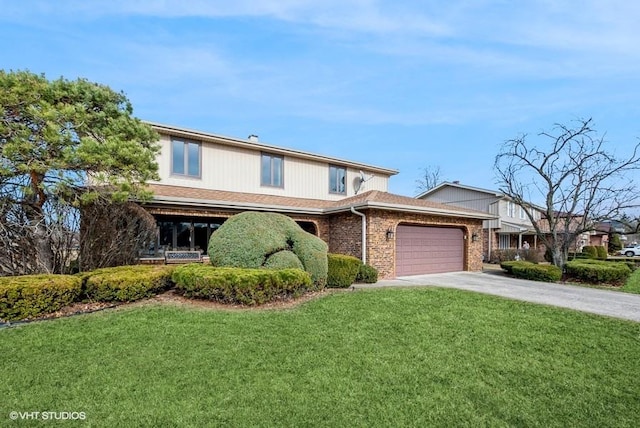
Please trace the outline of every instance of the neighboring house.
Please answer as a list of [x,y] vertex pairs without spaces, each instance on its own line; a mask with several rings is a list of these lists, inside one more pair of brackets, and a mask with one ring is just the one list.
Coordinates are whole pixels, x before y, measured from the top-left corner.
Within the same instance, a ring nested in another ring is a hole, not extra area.
[[243,211],[277,212],[290,216],[306,230],[327,242],[331,252],[353,255],[377,268],[381,278],[424,273],[482,269],[482,222],[494,218],[492,214],[388,193],[388,179],[398,171],[390,169],[264,144],[254,136],[244,139],[230,138],[202,132],[150,123],[160,135],[162,148],[158,160],[161,180],[148,184],[155,197],[144,205],[158,223],[158,240],[152,251],[157,257],[167,250],[184,249],[206,251],[209,237],[228,217]]
[[[536,232],[530,219],[524,209],[513,202],[509,197],[498,191],[485,189],[465,185],[455,182],[445,182],[416,196],[417,199],[439,203],[454,207],[458,207],[480,211],[493,215],[494,219],[488,219],[483,222],[483,255],[486,260],[492,260],[492,254],[496,250],[521,249],[526,241],[531,249],[539,248]],[[531,204],[530,209],[536,222],[542,218],[541,210]]]

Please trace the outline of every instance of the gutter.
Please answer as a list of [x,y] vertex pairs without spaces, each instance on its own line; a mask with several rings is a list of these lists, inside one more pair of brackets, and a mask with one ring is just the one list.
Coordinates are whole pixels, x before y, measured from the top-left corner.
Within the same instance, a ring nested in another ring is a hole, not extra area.
[[360,216],[362,219],[361,223],[362,225],[362,239],[361,243],[362,249],[362,260],[363,264],[366,264],[367,259],[366,236],[367,229],[366,224],[366,215],[363,213],[356,211],[356,210],[352,205],[350,209],[352,213],[353,213]]

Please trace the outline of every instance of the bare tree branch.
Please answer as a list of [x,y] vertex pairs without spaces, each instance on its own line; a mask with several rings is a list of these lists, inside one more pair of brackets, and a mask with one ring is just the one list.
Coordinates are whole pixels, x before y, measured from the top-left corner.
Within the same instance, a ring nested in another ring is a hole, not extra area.
[[[554,264],[562,267],[566,261],[569,248],[581,234],[593,230],[595,223],[605,220],[620,218],[628,209],[637,208],[640,194],[628,173],[640,169],[639,143],[628,157],[619,160],[605,149],[605,141],[592,127],[592,119],[576,120],[575,127],[556,124],[550,132],[542,132],[538,135],[540,146],[535,146],[529,142],[526,134],[505,142],[495,161],[494,165],[501,191],[519,205],[523,207],[533,225],[540,240],[552,251]],[[543,220],[537,222],[529,208],[533,200],[544,200],[542,208]]]

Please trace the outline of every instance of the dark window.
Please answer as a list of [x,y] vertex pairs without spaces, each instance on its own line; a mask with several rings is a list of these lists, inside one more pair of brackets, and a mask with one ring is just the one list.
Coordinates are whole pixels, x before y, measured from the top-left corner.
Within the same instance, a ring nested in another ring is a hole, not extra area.
[[184,175],[192,177],[200,177],[201,161],[201,147],[200,143],[184,140],[185,141],[173,139],[172,142],[172,174],[177,175]]
[[180,222],[176,224],[176,250],[191,250],[191,222]]
[[194,250],[200,250],[203,254],[207,252],[208,241],[209,237],[209,231],[207,223],[193,223],[194,231]]
[[158,221],[159,237],[159,246],[164,250],[170,250],[173,248],[173,244],[174,238],[173,239],[174,227],[174,223],[171,221]]
[[346,194],[346,187],[345,183],[346,179],[346,169],[343,167],[333,166],[329,166],[329,192],[331,193]]
[[279,187],[283,187],[283,157],[274,155],[266,154],[263,153],[261,157],[261,185],[266,186]]

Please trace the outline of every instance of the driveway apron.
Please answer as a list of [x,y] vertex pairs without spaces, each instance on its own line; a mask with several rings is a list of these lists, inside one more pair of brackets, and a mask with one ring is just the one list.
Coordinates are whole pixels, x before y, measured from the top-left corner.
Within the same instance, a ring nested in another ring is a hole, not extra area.
[[453,273],[434,274],[400,277],[393,280],[382,280],[374,284],[355,284],[353,288],[405,287],[412,286],[436,286],[448,288],[453,288],[500,296],[512,299],[555,306],[612,317],[640,322],[640,295],[576,286],[516,279],[505,276],[500,273],[488,272],[451,272]]

